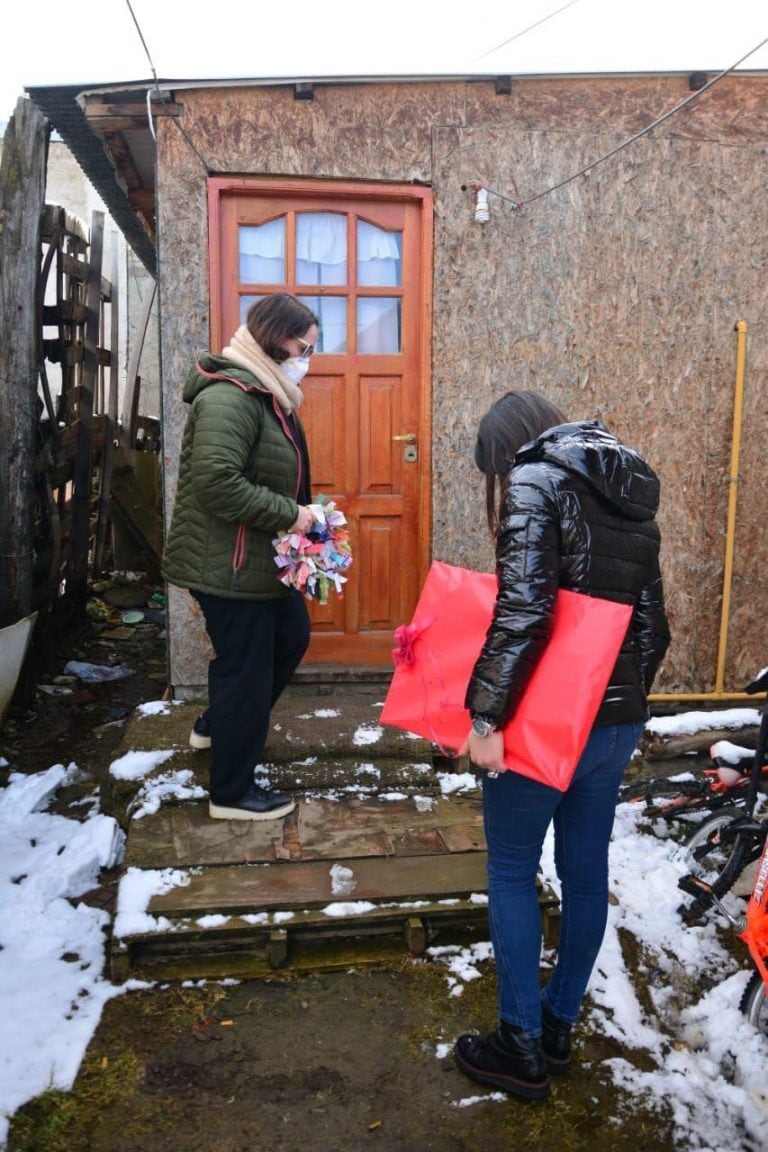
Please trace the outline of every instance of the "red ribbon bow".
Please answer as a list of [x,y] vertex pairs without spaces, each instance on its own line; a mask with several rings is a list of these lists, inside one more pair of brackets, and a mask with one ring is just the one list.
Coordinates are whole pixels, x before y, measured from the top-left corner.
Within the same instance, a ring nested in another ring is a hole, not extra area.
[[394,662],[409,667],[413,666],[416,660],[414,645],[417,639],[433,624],[437,617],[433,615],[420,624],[401,625],[394,631],[394,636],[397,646],[392,653]]

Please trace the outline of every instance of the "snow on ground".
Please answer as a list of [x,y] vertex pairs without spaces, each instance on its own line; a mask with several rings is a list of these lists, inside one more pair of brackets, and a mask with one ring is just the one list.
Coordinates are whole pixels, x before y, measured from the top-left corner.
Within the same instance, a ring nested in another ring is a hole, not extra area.
[[[611,860],[612,902],[607,933],[590,986],[586,1026],[616,1039],[626,1054],[609,1062],[616,1083],[628,1096],[670,1111],[679,1148],[750,1151],[768,1148],[768,1105],[765,1070],[768,1065],[768,1036],[758,1033],[738,1010],[749,967],[726,951],[713,924],[687,928],[679,919],[677,880],[683,869],[671,840],[654,836],[635,805],[618,806]],[[141,983],[114,986],[105,976],[106,914],[77,900],[98,883],[100,871],[120,863],[124,838],[115,820],[98,813],[98,805],[73,807],[73,819],[45,812],[56,791],[76,776],[76,766],[57,765],[34,776],[13,774],[0,794],[0,994],[4,1008],[0,1018],[0,1146],[6,1139],[10,1116],[25,1102],[51,1087],[70,1090],[106,1000]],[[186,873],[173,870],[152,873],[129,869],[121,881],[115,927],[116,936],[163,925],[146,912],[153,893],[190,881]],[[171,757],[167,752],[131,753],[112,764],[113,776],[142,781],[138,816],[168,798],[196,795],[184,773],[166,772],[153,779],[151,772]],[[460,996],[466,981],[493,977],[490,943],[479,943],[470,948],[432,948],[432,961],[446,967],[446,995]],[[626,931],[637,939],[644,961],[645,995],[638,996],[621,943]],[[665,735],[713,726],[714,713],[689,713],[663,720]],[[477,788],[473,775],[443,773],[439,779],[444,797]],[[550,838],[541,863],[546,880],[557,891]],[[452,1102],[457,1108],[504,1099],[503,1095],[483,1093]],[[730,710],[728,726],[756,723],[754,710]],[[350,914],[358,906],[340,901],[324,909],[329,916]],[[454,1037],[439,1038],[437,1055],[448,1053]],[[631,1054],[642,1049],[644,1071],[637,1068]],[[431,798],[416,798],[416,806],[430,807]]]

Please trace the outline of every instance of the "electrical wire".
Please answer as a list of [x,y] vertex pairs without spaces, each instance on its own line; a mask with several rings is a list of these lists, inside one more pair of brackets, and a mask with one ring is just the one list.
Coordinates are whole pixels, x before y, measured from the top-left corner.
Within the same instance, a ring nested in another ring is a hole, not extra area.
[[501,49],[547,21],[561,12],[579,2],[579,0],[569,0],[569,2],[530,25],[499,44],[478,56],[473,59],[472,63],[479,61]]
[[768,36],[738,60],[715,76],[699,89],[693,92],[667,112],[659,116],[651,123],[606,153],[556,184],[525,200],[510,197],[492,188],[480,181],[473,182],[470,186],[475,188],[479,183],[492,195],[511,204],[516,212],[522,212],[525,207],[556,191],[582,176],[589,175],[594,168],[611,158],[630,145],[679,112],[694,100],[700,97],[751,56],[768,43]]
[[[158,79],[154,64],[145,39],[130,0],[125,1],[140,39],[149,63],[150,69],[155,82],[155,91],[160,92]],[[149,129],[155,144],[157,143],[156,133],[152,116],[151,103],[152,89],[148,87],[146,95],[147,116]]]
[[145,39],[132,6],[131,0],[126,0],[127,6],[132,18],[143,47],[148,60],[151,72],[155,82],[155,87],[159,90],[159,84],[156,71]]
[[[160,98],[163,98],[154,64],[145,39],[130,0],[126,0],[126,4],[129,10],[146,55],[155,84],[154,90]],[[200,161],[207,175],[212,174],[209,165],[176,117],[174,122],[194,153]],[[156,145],[157,138],[152,116],[151,105],[151,99],[154,89],[148,88],[146,95],[147,114],[149,130]]]

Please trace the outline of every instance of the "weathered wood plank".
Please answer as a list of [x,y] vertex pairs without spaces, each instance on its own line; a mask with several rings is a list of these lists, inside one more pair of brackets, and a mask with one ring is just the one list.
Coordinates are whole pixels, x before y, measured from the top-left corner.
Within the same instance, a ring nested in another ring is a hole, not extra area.
[[85,326],[84,357],[78,408],[78,435],[74,474],[74,486],[72,502],[73,530],[72,548],[68,570],[68,593],[77,605],[84,606],[87,593],[89,553],[93,451],[91,436],[94,408],[94,397],[98,368],[97,348],[99,343],[101,270],[103,249],[104,213],[95,211],[92,218],[91,241],[86,297],[87,316]]
[[[274,917],[265,913],[263,922],[254,923],[255,918],[231,917],[203,925],[189,919],[175,922],[171,932],[138,934],[125,939],[113,938],[110,963],[113,980],[126,980],[132,972],[171,979],[239,977],[265,977],[277,967],[288,967],[292,971],[328,971],[382,960],[407,951],[419,955],[433,940],[466,940],[469,935],[487,937],[487,914],[484,905],[457,898],[448,902],[419,902],[418,910],[409,905],[375,908],[362,915],[333,918],[315,910],[298,910],[291,919],[275,928]],[[540,900],[543,921],[549,905],[543,896]],[[550,931],[548,942],[555,943]]]
[[137,421],[139,408],[140,386],[139,368],[148,326],[156,293],[157,283],[153,280],[151,289],[146,298],[139,323],[131,345],[130,360],[127,367],[126,383],[121,424],[121,442],[124,447],[131,449],[135,447]]
[[360,800],[301,799],[294,813],[283,822],[230,822],[210,821],[204,803],[162,807],[158,813],[131,822],[125,856],[126,865],[147,868],[184,867],[200,865],[272,862],[285,859],[300,860],[328,859],[332,861],[361,855],[386,856],[475,851],[484,849],[481,805],[478,799],[460,798],[439,801],[429,810],[420,810],[413,799],[390,802],[375,796]]
[[319,907],[340,902],[410,900],[468,896],[472,893],[483,893],[487,886],[485,853],[474,852],[441,856],[384,858],[356,858],[345,861],[344,867],[352,873],[348,878],[331,873],[332,862],[325,860],[279,864],[207,868],[193,874],[188,885],[151,898],[148,910],[151,915],[201,915],[213,912],[224,914]]
[[33,607],[33,522],[35,439],[37,416],[38,356],[38,259],[41,243],[41,217],[44,203],[48,142],[48,123],[31,101],[20,98],[5,133],[0,171],[0,444],[4,445],[0,457],[0,626],[7,626],[31,614]]

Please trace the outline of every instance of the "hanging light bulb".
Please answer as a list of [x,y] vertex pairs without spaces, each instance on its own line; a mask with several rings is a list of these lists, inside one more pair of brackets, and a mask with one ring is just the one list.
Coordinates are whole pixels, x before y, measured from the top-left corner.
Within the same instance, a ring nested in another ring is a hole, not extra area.
[[474,218],[476,222],[483,224],[487,223],[490,218],[490,214],[488,200],[488,192],[486,188],[479,186],[476,190],[476,202],[474,214]]

